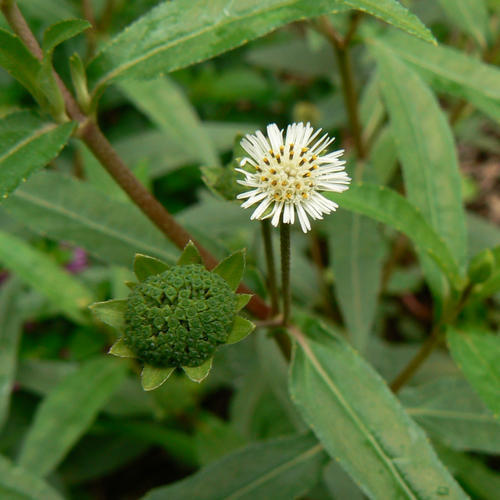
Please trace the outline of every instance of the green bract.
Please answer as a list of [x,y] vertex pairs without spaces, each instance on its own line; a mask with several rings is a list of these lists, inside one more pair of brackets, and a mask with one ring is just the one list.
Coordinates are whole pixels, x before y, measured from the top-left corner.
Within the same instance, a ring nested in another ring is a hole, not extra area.
[[255,328],[252,323],[236,313],[249,302],[250,296],[234,293],[244,273],[244,252],[236,252],[225,259],[212,271],[207,271],[201,263],[201,257],[191,241],[185,248],[176,265],[172,267],[154,257],[137,254],[134,263],[134,271],[139,283],[128,283],[132,291],[127,299],[96,303],[91,306],[94,313],[100,320],[116,328],[122,335],[108,351],[115,356],[136,358],[143,363],[142,382],[144,390],[151,390],[158,387],[178,368],[182,368],[193,381],[200,382],[207,376],[211,368],[215,350],[219,345],[235,343],[246,337]]
[[222,277],[208,271],[199,263],[186,266],[176,266],[158,275],[151,276],[135,287],[128,298],[125,319],[126,324],[124,341],[142,362],[161,367],[199,366],[214,354],[216,347],[226,342],[235,318],[236,295]]

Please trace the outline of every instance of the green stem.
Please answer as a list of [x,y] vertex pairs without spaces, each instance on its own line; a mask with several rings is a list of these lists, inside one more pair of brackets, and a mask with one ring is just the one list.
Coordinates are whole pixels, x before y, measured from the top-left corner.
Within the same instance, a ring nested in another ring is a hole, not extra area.
[[275,316],[279,311],[279,303],[275,264],[274,257],[270,223],[267,219],[261,221],[262,238],[264,245],[264,251],[266,260],[267,272],[267,284],[270,295],[271,301],[272,316]]
[[280,238],[282,285],[283,311],[283,325],[285,326],[289,325],[290,321],[291,297],[290,274],[291,249],[290,244],[290,225],[282,222],[280,224]]
[[[361,16],[353,16],[351,19],[351,25],[348,34],[345,38],[338,34],[330,22],[327,17],[322,17],[319,22],[319,29],[323,33],[333,46],[335,52],[342,81],[342,88],[344,99],[349,121],[350,129],[359,160],[364,160],[367,155],[367,151],[362,139],[362,131],[359,118],[358,101],[356,89],[354,81],[354,75],[349,50],[349,43],[354,35]],[[359,181],[362,176],[364,165],[364,161],[357,161],[355,176]]]
[[406,367],[400,372],[390,385],[391,390],[396,393],[410,380],[421,365],[430,355],[441,339],[441,325],[439,324],[434,327],[431,334],[414,357],[410,361]]
[[396,393],[409,381],[424,362],[438,345],[442,337],[442,331],[445,324],[452,324],[465,306],[474,286],[472,283],[469,283],[462,292],[460,298],[451,312],[442,318],[433,328],[430,335],[416,354],[393,381],[390,385],[391,390]]

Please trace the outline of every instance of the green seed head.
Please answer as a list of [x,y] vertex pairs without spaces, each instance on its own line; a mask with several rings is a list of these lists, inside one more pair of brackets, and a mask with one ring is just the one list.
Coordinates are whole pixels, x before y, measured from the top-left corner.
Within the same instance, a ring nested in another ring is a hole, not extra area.
[[126,325],[124,339],[125,343],[137,356],[142,362],[159,367],[198,366],[212,356],[217,346],[225,343],[231,330],[235,318],[236,296],[224,279],[217,274],[207,271],[201,264],[176,266],[160,274],[150,276],[135,287],[128,298],[125,319]]

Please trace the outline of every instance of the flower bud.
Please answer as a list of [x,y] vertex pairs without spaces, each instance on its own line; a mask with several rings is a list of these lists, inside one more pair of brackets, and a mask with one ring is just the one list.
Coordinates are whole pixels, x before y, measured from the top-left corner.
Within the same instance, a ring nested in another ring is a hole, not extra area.
[[217,274],[207,271],[200,263],[183,266],[175,266],[159,274],[150,276],[136,286],[128,297],[125,313],[125,323],[124,342],[137,357],[146,364],[158,367],[197,367],[213,356],[217,347],[226,342],[232,329],[236,313],[236,295],[225,280]]
[[485,249],[472,258],[469,264],[468,271],[468,275],[470,282],[474,284],[478,284],[482,283],[488,279],[491,275],[494,269],[495,265],[495,259],[493,254],[490,249]]

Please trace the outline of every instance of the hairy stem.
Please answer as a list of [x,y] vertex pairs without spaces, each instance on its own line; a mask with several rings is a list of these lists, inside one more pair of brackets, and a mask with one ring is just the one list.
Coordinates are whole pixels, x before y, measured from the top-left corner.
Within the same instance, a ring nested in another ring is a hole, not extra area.
[[266,219],[261,221],[262,238],[263,240],[267,271],[267,284],[271,300],[271,308],[273,317],[279,312],[279,301],[275,266],[273,248],[270,225],[269,221]]
[[[67,111],[70,117],[80,123],[78,134],[100,162],[130,198],[153,223],[177,246],[182,250],[190,239],[196,245],[208,269],[213,268],[218,261],[179,224],[163,206],[137,179],[124,163],[103,134],[96,123],[82,112],[74,98],[57,74],[54,75],[63,95]],[[29,50],[39,59],[43,57],[43,52],[15,2],[0,0],[0,8],[9,24],[14,31],[23,41]],[[254,294],[247,307],[256,316],[261,319],[265,319],[270,316],[271,308],[258,296]],[[253,293],[244,285],[240,285],[237,292],[244,293]]]
[[290,224],[282,222],[280,224],[280,240],[281,262],[282,284],[283,315],[283,325],[287,326],[290,322],[291,298],[290,273],[291,248],[290,245]]

